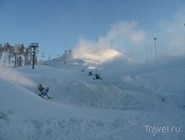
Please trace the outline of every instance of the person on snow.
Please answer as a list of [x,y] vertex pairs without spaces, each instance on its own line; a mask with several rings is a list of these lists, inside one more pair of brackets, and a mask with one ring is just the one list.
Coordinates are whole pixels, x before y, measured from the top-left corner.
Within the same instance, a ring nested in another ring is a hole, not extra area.
[[96,79],[100,79],[100,74],[97,74],[96,72],[95,77]]
[[39,83],[38,87],[38,91],[39,91],[38,95],[40,96],[44,89],[44,88],[41,83],[40,85]]
[[95,80],[101,80],[103,79],[99,76],[101,75],[96,73],[95,76],[96,77],[92,79]]
[[41,84],[39,84],[38,87],[38,91],[39,91],[38,95],[42,97],[46,97],[45,96],[49,99],[50,98],[47,94],[48,90],[49,92],[49,87],[48,86],[44,86]]
[[88,76],[89,76],[93,75],[92,71],[89,71]]

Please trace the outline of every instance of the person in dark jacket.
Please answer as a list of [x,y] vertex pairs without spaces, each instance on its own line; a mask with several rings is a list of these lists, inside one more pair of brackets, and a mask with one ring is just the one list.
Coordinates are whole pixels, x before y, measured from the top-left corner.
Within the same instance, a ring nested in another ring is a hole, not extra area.
[[47,94],[48,90],[49,92],[49,87],[48,86],[44,86],[41,84],[39,84],[38,87],[38,91],[39,91],[38,95],[42,97],[47,97],[49,99],[50,98]]
[[39,91],[38,95],[41,96],[44,89],[43,85],[41,84],[39,84],[38,87],[38,91]]

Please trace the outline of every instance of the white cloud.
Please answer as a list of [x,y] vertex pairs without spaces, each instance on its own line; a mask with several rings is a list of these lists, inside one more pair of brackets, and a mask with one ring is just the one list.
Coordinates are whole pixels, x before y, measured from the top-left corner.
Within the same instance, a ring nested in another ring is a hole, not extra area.
[[[138,44],[143,44],[145,41],[146,32],[143,30],[138,28],[138,26],[136,22],[118,22],[117,24],[113,25],[113,26],[109,33],[107,34],[106,39],[115,41],[120,40],[122,40],[128,44],[131,44],[133,46],[138,46]],[[129,47],[127,46],[122,46],[124,47]],[[120,47],[121,47],[121,46],[117,46]]]
[[73,51],[73,57],[76,58],[86,58],[94,60],[100,62],[104,62],[114,59],[114,58],[119,56],[122,55],[118,52],[117,51],[106,48],[104,47],[107,46],[107,42],[103,40],[95,42],[89,41],[91,40],[86,40],[82,38],[79,42],[77,46]]
[[185,11],[183,10],[177,12],[172,21],[161,21],[159,24],[159,33],[158,31],[159,40],[158,38],[159,42],[158,53],[162,55],[180,55],[185,54],[185,29],[184,25],[185,21]]
[[[111,48],[120,51],[129,57],[133,60],[138,61],[146,61],[147,55],[149,60],[154,60],[154,42],[153,38],[157,36],[157,56],[164,55],[180,55],[185,54],[185,25],[184,27],[185,19],[185,10],[182,10],[177,12],[174,16],[171,21],[165,21],[167,20],[160,21],[158,25],[155,25],[159,28],[157,29],[149,32],[139,27],[138,23],[134,21],[129,22],[123,21],[121,21],[113,25],[110,31],[104,36],[99,37],[97,41],[93,41],[84,39],[80,39],[77,45],[75,50],[79,50],[77,51],[81,53],[87,52],[93,49],[94,47],[93,52],[98,55],[97,49],[98,50],[102,48]],[[146,49],[145,45],[148,45],[147,49]],[[153,34],[156,33],[155,35]],[[145,53],[147,52],[148,54]]]
[[83,38],[80,39],[74,50],[74,55],[77,55],[75,56],[85,53],[91,53],[92,55],[92,52],[97,55],[103,51],[100,51],[104,48],[110,48],[118,50],[130,57],[134,59],[137,59],[142,56],[141,51],[142,50],[141,47],[143,48],[146,37],[146,32],[143,30],[138,28],[138,26],[136,22],[118,22],[117,24],[113,25],[111,30],[108,32],[106,36],[102,37],[100,37],[95,41],[86,40]]

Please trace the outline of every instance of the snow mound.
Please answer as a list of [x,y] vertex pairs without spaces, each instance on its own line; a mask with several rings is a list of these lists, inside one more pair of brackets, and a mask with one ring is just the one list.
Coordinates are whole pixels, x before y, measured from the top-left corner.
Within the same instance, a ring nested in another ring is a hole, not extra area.
[[119,52],[115,50],[106,48],[89,48],[87,47],[83,48],[85,47],[81,48],[83,47],[75,49],[74,48],[73,54],[73,58],[75,59],[79,59],[79,58],[84,60],[88,63],[95,63],[95,64],[99,63],[103,63],[111,60],[115,58],[124,55]]

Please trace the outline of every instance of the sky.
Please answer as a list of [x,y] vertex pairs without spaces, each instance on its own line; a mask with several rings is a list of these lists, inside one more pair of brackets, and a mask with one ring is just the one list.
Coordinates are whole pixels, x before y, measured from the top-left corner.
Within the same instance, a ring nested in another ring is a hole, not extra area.
[[23,43],[26,47],[31,43],[35,42],[39,43],[39,54],[43,53],[47,56],[56,57],[64,52],[65,49],[70,49],[87,46],[96,47],[106,47],[116,49],[135,59],[144,59],[148,56],[153,57],[154,42],[153,37],[157,38],[157,47],[158,56],[164,54],[170,54],[177,55],[185,53],[185,29],[184,25],[185,21],[185,0],[105,0],[0,0],[0,43],[20,44]]

